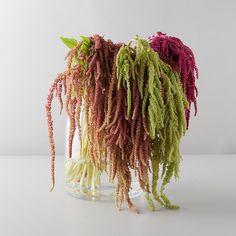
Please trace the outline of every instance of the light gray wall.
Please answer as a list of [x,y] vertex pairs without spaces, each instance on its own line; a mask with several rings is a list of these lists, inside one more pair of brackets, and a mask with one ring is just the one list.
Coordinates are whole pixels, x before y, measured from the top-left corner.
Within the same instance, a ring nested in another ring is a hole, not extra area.
[[[162,31],[179,37],[195,51],[200,74],[197,84],[199,88],[199,97],[198,101],[199,111],[197,117],[192,117],[188,134],[183,140],[182,149],[184,153],[236,153],[236,127],[235,123],[236,117],[235,103],[236,99],[235,91],[236,83],[235,73],[236,49],[236,30],[235,26],[236,18],[236,1],[180,0],[176,1],[126,0],[82,0],[59,0],[55,1],[45,0],[9,0],[0,2],[0,105],[0,155],[19,155],[48,154],[48,141],[44,107],[49,86],[57,73],[64,70],[66,64],[63,60],[67,50],[59,40],[59,36],[73,36],[77,38],[81,35],[101,34],[115,41],[126,41],[138,34],[144,38],[158,31]],[[65,116],[59,117],[57,108],[54,117],[55,121],[57,153],[61,155],[64,151],[65,123]]]

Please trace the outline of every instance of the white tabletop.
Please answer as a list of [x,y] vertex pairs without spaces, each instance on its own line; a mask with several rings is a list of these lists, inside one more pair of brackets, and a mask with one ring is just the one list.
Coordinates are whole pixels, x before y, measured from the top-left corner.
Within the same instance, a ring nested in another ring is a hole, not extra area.
[[56,161],[56,187],[54,192],[49,193],[50,175],[50,162],[49,157],[19,157],[0,157],[0,236],[7,236],[44,236],[48,235],[53,236],[70,235],[74,236],[101,235],[118,235],[122,236],[131,235],[152,235],[169,236],[186,235],[197,236],[201,235],[226,236],[236,236],[236,155],[208,156],[204,155],[192,156],[187,155],[183,157],[181,168],[180,180],[169,185],[166,192],[172,201],[182,207],[178,210],[168,210],[160,208],[155,212],[147,211],[147,204],[143,196],[134,201],[141,210],[141,214],[137,215],[126,209],[122,211],[117,211],[113,203],[95,202],[81,200],[71,197],[64,191],[63,172],[63,157],[59,156]]

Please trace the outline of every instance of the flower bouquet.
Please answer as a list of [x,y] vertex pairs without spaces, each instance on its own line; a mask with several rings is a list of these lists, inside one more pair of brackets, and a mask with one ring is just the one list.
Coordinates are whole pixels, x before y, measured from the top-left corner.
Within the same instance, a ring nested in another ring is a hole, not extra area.
[[[190,110],[192,102],[197,113],[197,89],[195,83],[198,73],[193,53],[190,48],[183,44],[181,40],[175,37],[168,36],[160,32],[146,40],[137,36],[127,43],[115,43],[98,35],[87,37],[82,36],[79,42],[73,38],[60,38],[70,49],[66,57],[67,63],[66,70],[58,75],[51,85],[47,99],[46,108],[51,155],[51,165],[52,191],[55,183],[54,169],[55,149],[53,134],[53,124],[51,110],[51,104],[54,96],[58,98],[61,110],[67,111],[70,124],[68,139],[68,154],[65,165],[66,181],[80,187],[77,190],[85,194],[99,194],[101,174],[106,173],[108,181],[115,185],[114,196],[118,210],[122,207],[123,202],[127,203],[128,207],[135,212],[139,211],[131,199],[132,184],[133,178],[137,179],[140,188],[145,194],[151,210],[155,209],[154,200],[165,208],[178,209],[177,205],[172,204],[164,192],[166,186],[170,181],[172,177],[178,178],[181,158],[180,145],[181,138],[189,127]],[[74,137],[77,132],[80,151],[76,155],[72,150]],[[160,181],[160,188],[157,187]]]

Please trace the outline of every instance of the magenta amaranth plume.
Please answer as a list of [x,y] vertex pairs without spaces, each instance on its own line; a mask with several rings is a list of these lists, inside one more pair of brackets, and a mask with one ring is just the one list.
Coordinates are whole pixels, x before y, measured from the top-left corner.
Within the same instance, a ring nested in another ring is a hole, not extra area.
[[189,103],[189,107],[186,112],[187,129],[189,125],[190,111],[191,103],[194,102],[195,112],[195,116],[197,112],[197,103],[196,98],[198,94],[197,88],[195,84],[196,78],[198,78],[198,70],[195,61],[194,55],[191,49],[187,46],[183,44],[181,40],[175,37],[169,36],[163,33],[159,32],[155,35],[149,37],[149,41],[150,45],[159,55],[161,59],[170,65],[174,71],[178,71],[180,74],[183,87],[186,96]]

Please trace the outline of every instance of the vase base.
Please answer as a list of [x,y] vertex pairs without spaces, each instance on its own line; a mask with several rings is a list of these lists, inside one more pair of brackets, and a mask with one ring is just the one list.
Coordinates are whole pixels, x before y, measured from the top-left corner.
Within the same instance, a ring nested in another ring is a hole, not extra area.
[[[66,190],[68,194],[76,198],[93,201],[113,202],[115,201],[116,191],[116,187],[113,185],[109,184],[100,186],[99,188],[83,187],[82,187],[78,184],[68,184],[67,182],[66,186]],[[137,197],[141,195],[142,191],[139,186],[138,182],[134,182],[136,183],[132,183],[132,188],[129,193],[130,198],[132,199]]]

